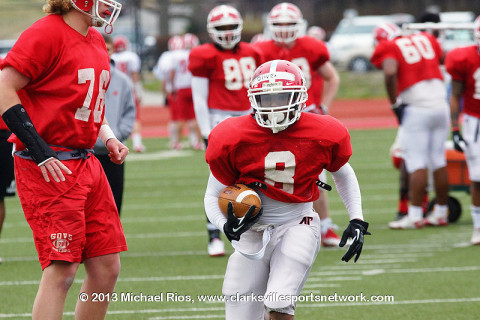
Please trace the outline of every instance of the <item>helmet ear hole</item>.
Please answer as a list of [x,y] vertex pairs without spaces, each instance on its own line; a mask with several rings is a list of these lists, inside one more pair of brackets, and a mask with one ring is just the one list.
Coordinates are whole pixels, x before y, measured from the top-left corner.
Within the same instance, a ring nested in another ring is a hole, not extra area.
[[93,6],[94,2],[94,0],[70,0],[81,10],[87,12],[89,12]]

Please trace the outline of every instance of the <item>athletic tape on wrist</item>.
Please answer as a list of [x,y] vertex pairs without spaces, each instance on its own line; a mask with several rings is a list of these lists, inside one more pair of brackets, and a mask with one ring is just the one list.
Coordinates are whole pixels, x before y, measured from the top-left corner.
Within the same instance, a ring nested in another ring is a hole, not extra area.
[[108,124],[103,124],[100,129],[99,132],[99,138],[100,138],[106,147],[108,140],[115,138],[116,138],[112,130],[111,129]]

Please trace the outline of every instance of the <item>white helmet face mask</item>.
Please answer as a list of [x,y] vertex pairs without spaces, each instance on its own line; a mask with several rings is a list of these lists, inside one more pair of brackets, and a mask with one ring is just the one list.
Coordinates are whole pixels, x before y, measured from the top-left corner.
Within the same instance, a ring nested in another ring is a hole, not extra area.
[[261,127],[270,128],[274,134],[284,130],[296,122],[299,118],[307,100],[307,91],[304,76],[300,69],[291,62],[282,60],[274,60],[263,64],[255,71],[249,86],[248,94],[254,113],[255,120]]
[[[110,34],[113,27],[113,25],[118,17],[122,8],[122,4],[116,1],[112,0],[70,0],[70,1],[75,9],[91,17],[92,21],[92,26],[97,27],[101,27],[105,25],[105,28],[110,27]],[[108,8],[108,9],[100,13],[100,4],[105,4]]]
[[220,5],[211,10],[207,19],[207,30],[212,40],[224,49],[232,49],[236,44],[240,42],[242,29],[243,29],[243,21],[238,11],[233,7],[226,5]]
[[289,3],[281,3],[272,8],[267,21],[270,31],[272,39],[277,42],[287,44],[293,42],[300,36],[304,23],[303,16],[299,8],[293,4]]

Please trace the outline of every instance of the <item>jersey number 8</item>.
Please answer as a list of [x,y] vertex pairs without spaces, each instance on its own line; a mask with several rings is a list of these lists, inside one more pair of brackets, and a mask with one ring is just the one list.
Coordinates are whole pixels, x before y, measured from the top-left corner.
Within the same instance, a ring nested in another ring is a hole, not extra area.
[[225,77],[225,87],[229,90],[239,90],[243,87],[248,88],[250,79],[254,72],[256,68],[255,60],[251,57],[243,57],[238,60],[234,59],[227,59],[223,61],[223,66]]

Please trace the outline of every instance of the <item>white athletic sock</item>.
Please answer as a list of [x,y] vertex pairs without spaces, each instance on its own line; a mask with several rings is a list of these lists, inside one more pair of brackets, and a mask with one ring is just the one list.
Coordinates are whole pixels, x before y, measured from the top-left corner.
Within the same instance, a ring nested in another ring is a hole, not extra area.
[[475,206],[471,205],[471,212],[473,224],[474,229],[480,229],[480,207]]
[[333,222],[331,218],[329,216],[328,218],[322,219],[321,220],[321,233],[323,234],[327,232],[327,230],[333,226]]
[[436,217],[447,217],[448,207],[448,205],[441,205],[435,204],[433,214]]
[[142,145],[142,138],[140,133],[136,133],[132,134],[132,141],[134,146],[138,146]]
[[408,209],[408,216],[410,219],[411,220],[415,222],[421,220],[423,217],[423,208],[420,206],[416,206],[410,205]]

